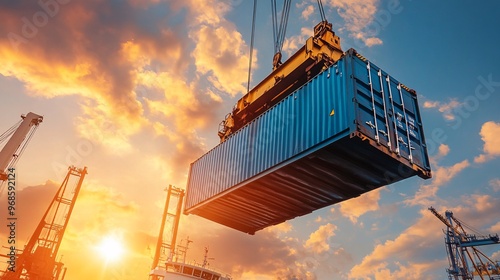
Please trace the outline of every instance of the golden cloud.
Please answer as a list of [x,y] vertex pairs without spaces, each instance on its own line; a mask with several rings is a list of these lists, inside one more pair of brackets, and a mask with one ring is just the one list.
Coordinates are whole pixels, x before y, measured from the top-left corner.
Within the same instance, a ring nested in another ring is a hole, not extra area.
[[461,172],[465,169],[470,166],[470,162],[467,159],[449,166],[439,166],[438,162],[451,151],[448,145],[441,144],[438,149],[438,154],[431,158],[430,161],[434,166],[434,172],[430,184],[422,185],[412,198],[406,199],[404,202],[408,205],[422,205],[427,206],[432,204],[432,199],[436,197],[436,194],[440,187],[446,184],[450,181]]
[[483,163],[496,157],[500,156],[500,138],[497,136],[500,135],[500,123],[492,122],[494,121],[490,121],[483,124],[481,128],[480,134],[482,139],[484,143],[483,150],[483,154],[478,156],[473,160],[477,163]]
[[[246,93],[246,89],[244,85],[247,81],[248,65],[249,57],[248,48],[244,42],[240,33],[236,30],[234,25],[225,22],[225,24],[219,26],[201,25],[200,28],[191,32],[190,36],[196,43],[196,47],[192,54],[198,72],[208,76],[209,81],[219,90],[226,92],[233,96],[240,94]],[[255,49],[253,64],[254,70],[257,65],[257,55]]]
[[352,223],[356,223],[358,218],[362,215],[366,213],[371,211],[375,211],[379,209],[378,201],[380,200],[380,193],[383,188],[381,188],[368,192],[358,197],[345,201],[340,204],[340,211],[342,214],[350,219]]
[[[425,272],[433,268],[444,265],[446,263],[433,260],[426,262],[420,262],[415,260],[415,256],[426,250],[436,247],[437,243],[442,241],[441,225],[429,211],[425,209],[421,210],[422,217],[393,240],[389,240],[382,244],[376,245],[372,252],[368,255],[364,257],[361,263],[354,266],[349,274],[349,279],[421,279]],[[393,269],[389,268],[389,260],[392,258],[397,258],[397,268]]]
[[[25,244],[32,235],[50,204],[56,193],[59,188],[59,184],[49,180],[44,183],[45,184],[34,186],[29,186],[17,191],[16,194],[16,213],[18,225],[16,229],[17,230],[16,237],[18,238],[16,242],[20,244]],[[7,196],[5,191],[0,198],[1,205],[7,205]],[[7,221],[8,210],[0,211],[0,218]],[[1,246],[2,245],[6,246],[7,238],[2,238]],[[2,230],[1,234],[5,234],[7,232]]]
[[311,233],[308,240],[306,240],[305,245],[306,248],[310,248],[313,252],[319,254],[330,250],[329,239],[334,236],[337,229],[335,225],[329,223],[319,227],[315,232]]
[[451,99],[447,102],[431,101],[429,100],[424,102],[423,107],[426,108],[432,109],[433,108],[437,109],[440,113],[442,113],[445,120],[450,121],[455,120],[455,115],[453,111],[454,109],[462,106],[464,104],[459,102],[455,99]]

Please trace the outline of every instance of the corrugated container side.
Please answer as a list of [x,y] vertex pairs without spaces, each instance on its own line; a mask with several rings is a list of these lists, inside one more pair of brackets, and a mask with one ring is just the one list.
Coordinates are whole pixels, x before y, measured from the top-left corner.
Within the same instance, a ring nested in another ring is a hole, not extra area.
[[[314,78],[315,83],[308,83],[245,126],[236,132],[228,139],[211,150],[192,164],[191,169],[191,177],[204,179],[200,180],[190,180],[187,192],[186,209],[212,197],[212,191],[219,194],[240,183],[240,184],[272,167],[276,169],[277,165],[287,160],[293,160],[293,157],[327,139],[344,131],[346,136],[349,127],[348,118],[349,109],[344,87],[345,79],[340,71],[336,74],[325,70],[324,75],[330,75],[325,80],[322,75]],[[331,71],[344,67],[344,61],[339,61]],[[343,90],[344,94],[330,94],[337,90]],[[208,191],[195,193],[195,190],[212,190]],[[333,116],[329,116],[332,110],[336,111]],[[233,152],[230,148],[239,147]],[[228,176],[232,178],[231,182],[227,181]]]
[[[192,164],[189,176],[193,178],[203,178],[203,180],[190,180],[187,192],[186,209],[212,197],[209,192],[195,193],[195,190],[214,190],[219,194],[230,188],[251,178],[272,167],[276,169],[277,165],[298,155],[305,150],[344,130],[348,129],[346,96],[342,94],[330,94],[335,90],[334,86],[344,84],[342,75],[336,74],[322,80],[320,75],[314,79],[316,83],[308,83],[290,95],[235,133],[228,139],[211,150]],[[328,116],[336,106],[338,112],[332,117]],[[335,68],[344,67],[343,61],[339,61]],[[322,124],[325,129],[317,130],[318,123]],[[235,152],[231,150],[234,146],[238,147]]]
[[430,170],[416,94],[351,49],[338,62],[236,132],[229,138],[192,163],[188,182],[185,213],[193,213],[248,233],[353,197],[387,184],[415,175],[426,178],[430,177]]

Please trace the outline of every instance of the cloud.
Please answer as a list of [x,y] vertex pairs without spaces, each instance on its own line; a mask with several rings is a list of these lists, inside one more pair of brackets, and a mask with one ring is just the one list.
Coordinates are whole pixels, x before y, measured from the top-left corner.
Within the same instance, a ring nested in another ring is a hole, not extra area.
[[445,185],[450,181],[458,174],[466,168],[470,166],[469,160],[464,160],[451,166],[443,167],[439,166],[435,169],[431,183],[421,186],[413,198],[405,200],[405,203],[409,205],[428,205],[432,203],[432,199],[436,197],[437,192],[441,186]]
[[357,219],[362,215],[366,213],[371,211],[375,211],[379,209],[380,191],[381,193],[382,188],[380,188],[375,190],[368,192],[356,198],[351,199],[341,203],[339,209],[342,214],[350,219],[353,224],[357,223]]
[[315,253],[319,254],[330,250],[329,239],[334,236],[337,229],[335,225],[329,223],[321,226],[316,231],[310,234],[309,239],[305,243],[305,247],[311,249]]
[[273,227],[258,232],[253,236],[247,235],[237,231],[223,227],[195,216],[183,216],[181,222],[182,226],[179,232],[179,238],[188,235],[192,237],[192,232],[204,232],[197,235],[189,252],[189,260],[196,260],[201,261],[203,257],[202,248],[209,245],[209,256],[215,259],[211,262],[211,266],[232,275],[234,279],[318,279],[318,273],[326,271],[331,275],[341,275],[342,268],[353,264],[353,259],[349,252],[332,244],[330,239],[334,236],[337,229],[336,225],[330,224],[322,225],[310,234],[309,238],[305,241],[287,236],[289,232],[287,223],[282,224],[285,230],[277,229]]
[[500,233],[500,222],[497,222],[496,224],[490,227],[489,231],[493,233]]
[[440,144],[438,148],[438,153],[433,156],[430,157],[430,160],[431,164],[436,165],[438,164],[438,161],[449,154],[450,150],[449,146],[445,144]]
[[[127,145],[128,137],[138,132],[145,123],[143,105],[135,90],[138,71],[153,61],[163,60],[168,57],[174,59],[182,55],[184,40],[165,25],[154,24],[161,21],[160,15],[152,16],[145,10],[137,10],[128,2],[115,3],[99,0],[81,2],[75,1],[63,5],[53,0],[53,15],[48,16],[40,1],[28,2],[18,5],[0,4],[0,15],[5,23],[0,28],[0,32],[16,34],[24,40],[13,47],[12,41],[5,37],[0,38],[0,60],[5,61],[0,68],[0,74],[14,77],[23,82],[30,94],[41,97],[50,98],[65,96],[76,96],[80,103],[83,113],[76,123],[77,128],[83,137],[100,141],[108,147],[116,147],[117,143],[122,147],[119,152],[131,148]],[[44,15],[48,18],[45,24],[39,24],[31,32],[27,32],[29,26],[37,25],[34,15]]]
[[335,8],[342,19],[344,20],[346,28],[349,32],[349,36],[362,41],[366,46],[370,47],[375,45],[379,45],[383,43],[381,39],[377,37],[377,34],[371,34],[367,28],[374,20],[377,10],[378,0],[371,0],[367,1],[363,0],[330,0],[325,2],[325,6],[329,6]]
[[451,99],[447,102],[431,101],[429,100],[424,102],[423,107],[429,109],[436,109],[441,113],[443,114],[443,118],[448,121],[452,121],[456,118],[454,113],[454,109],[458,108],[464,105],[463,104],[463,103],[458,102],[455,98]]
[[297,50],[304,45],[306,41],[309,37],[313,36],[313,32],[312,28],[308,28],[302,27],[301,29],[301,33],[298,35],[291,36],[285,39],[283,43],[283,51],[289,56],[290,56]]
[[272,226],[266,229],[267,230],[278,233],[278,234],[282,233],[286,233],[290,232],[293,228],[293,226],[287,221],[284,222],[274,226]]
[[[446,259],[436,259],[437,255],[444,257],[444,252],[440,252],[442,246],[438,246],[442,239],[442,227],[438,220],[427,210],[422,209],[420,218],[393,240],[388,240],[381,244],[376,245],[372,252],[363,258],[363,260],[352,268],[349,274],[349,279],[433,279],[427,276],[429,278],[422,278],[431,270],[441,266],[447,266]],[[439,252],[443,254],[435,254]]]
[[[279,238],[277,233],[270,230],[266,230],[259,232],[253,236],[247,235],[230,229],[218,227],[207,227],[188,221],[190,231],[202,230],[205,233],[197,238],[194,242],[195,247],[197,247],[199,252],[202,246],[209,246],[210,256],[214,258],[211,265],[231,274],[235,279],[241,279],[267,277],[270,279],[275,279],[279,277],[282,279],[315,279],[313,278],[307,278],[308,271],[295,265],[299,260],[299,253],[296,248],[301,248],[300,244],[297,240],[288,238]],[[200,262],[202,259],[202,254],[197,254],[190,251],[190,258],[196,257]]]
[[409,198],[404,201],[407,205],[422,205],[426,206],[431,205],[440,187],[446,184],[450,181],[462,171],[466,168],[470,166],[470,162],[467,159],[449,166],[440,166],[438,162],[450,152],[450,147],[444,144],[441,144],[438,149],[438,153],[433,157],[430,158],[430,161],[434,167],[433,176],[429,184],[422,185],[412,198]]
[[[310,16],[314,13],[315,10],[313,5],[307,5],[305,9],[302,11],[301,16],[303,19],[308,20]],[[298,4],[297,5],[298,7]]]
[[[78,136],[90,141],[104,152],[116,156],[131,155],[144,152],[139,139],[145,135],[157,141],[159,150],[163,155],[162,166],[179,179],[184,178],[188,164],[205,152],[204,139],[198,135],[209,127],[214,127],[220,120],[223,97],[245,93],[248,67],[248,48],[234,24],[225,19],[224,15],[230,11],[231,5],[218,1],[123,1],[119,3],[100,0],[75,1],[62,5],[57,5],[57,9],[44,26],[38,27],[34,35],[25,36],[23,18],[30,20],[35,13],[45,13],[37,1],[17,4],[3,2],[0,6],[0,17],[4,20],[0,30],[4,34],[15,33],[25,39],[14,47],[7,36],[0,38],[0,75],[13,77],[24,83],[28,94],[40,98],[68,98],[79,104],[79,112],[75,112],[74,125]],[[258,63],[254,60],[254,70]]]
[[[224,19],[223,16],[229,9],[225,4],[215,1],[194,1],[200,6],[196,7],[202,12],[197,16],[196,27],[189,33],[189,37],[197,44],[191,55],[194,58],[197,71],[202,74],[207,75],[209,80],[217,89],[228,93],[232,96],[239,94],[247,93],[244,85],[247,81],[249,54],[249,49],[242,37],[241,33],[237,31],[234,24]],[[254,49],[252,69],[256,69],[257,65],[257,53]]]
[[[443,271],[448,265],[442,230],[447,227],[426,208],[431,205],[426,205],[419,210],[420,216],[415,220],[405,220],[410,225],[395,237],[374,246],[373,250],[363,258],[361,262],[357,264],[350,270],[349,279],[441,279]],[[459,201],[452,201],[453,207],[447,207],[447,201],[442,201],[442,205],[436,208],[438,213],[443,213],[447,210],[452,211],[455,217],[463,221],[463,225],[469,226],[483,232],[494,232],[498,227],[497,219],[500,200],[496,197],[480,194],[461,196]]]
[[[43,184],[35,186],[29,186],[16,191],[16,211],[15,211],[17,219],[16,238],[17,238],[16,242],[20,244],[25,244],[32,235],[50,204],[59,187],[58,183],[49,180]],[[7,205],[7,192],[5,191],[0,198],[1,205]],[[6,222],[8,212],[5,207],[5,211],[0,211],[0,218]],[[7,238],[2,238],[1,244],[5,245]],[[1,234],[5,234],[7,231],[1,231]]]
[[380,45],[384,43],[383,42],[380,38],[373,37],[369,37],[371,38],[367,38],[363,41],[365,41],[366,46],[371,47],[376,45]]
[[494,191],[496,192],[500,192],[500,179],[494,179],[490,181],[489,184]]
[[492,122],[494,121],[490,121],[483,124],[481,128],[480,134],[482,139],[484,143],[483,148],[483,153],[473,159],[477,163],[483,163],[496,157],[500,156],[500,138],[497,136],[500,135],[500,123]]

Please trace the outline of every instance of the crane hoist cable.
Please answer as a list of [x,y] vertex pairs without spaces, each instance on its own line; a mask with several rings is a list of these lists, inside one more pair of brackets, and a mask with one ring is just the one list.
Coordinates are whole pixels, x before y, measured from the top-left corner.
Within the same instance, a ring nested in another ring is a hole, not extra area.
[[318,4],[318,8],[320,13],[321,19],[321,21],[326,21],[326,18],[322,2],[321,0],[317,0]]
[[283,6],[279,26],[278,23],[278,16],[276,4],[276,0],[271,0],[272,14],[273,30],[274,48],[275,54],[273,58],[273,69],[275,69],[281,65],[281,57],[282,57],[281,53],[285,39],[286,32],[291,4],[291,0],[286,0],[283,2]]
[[252,63],[253,57],[254,40],[255,30],[255,20],[256,16],[257,0],[254,0],[253,7],[252,23],[251,34],[250,52],[249,57],[249,68],[248,73],[247,88],[247,92],[251,91],[250,90],[251,70]]
[[1,143],[8,139],[16,130],[20,125],[22,121],[23,120],[20,120],[12,126],[6,131],[0,135],[0,143]]

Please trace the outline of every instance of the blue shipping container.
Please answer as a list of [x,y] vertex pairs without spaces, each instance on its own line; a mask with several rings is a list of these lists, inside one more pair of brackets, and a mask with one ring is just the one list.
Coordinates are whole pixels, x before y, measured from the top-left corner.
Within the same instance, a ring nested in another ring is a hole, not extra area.
[[252,234],[259,230],[311,212],[317,209],[355,197],[382,186],[416,175],[426,179],[431,177],[430,167],[416,93],[364,58],[351,48],[339,61],[236,132],[224,141],[191,164],[187,187],[185,213],[198,215],[241,231]]

